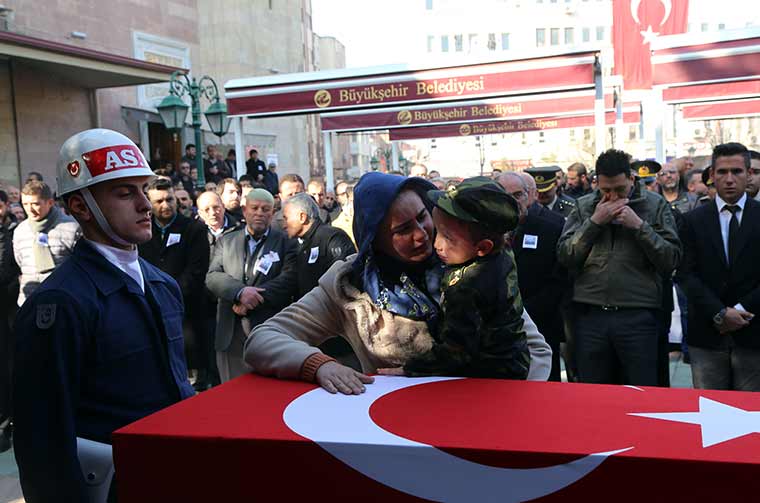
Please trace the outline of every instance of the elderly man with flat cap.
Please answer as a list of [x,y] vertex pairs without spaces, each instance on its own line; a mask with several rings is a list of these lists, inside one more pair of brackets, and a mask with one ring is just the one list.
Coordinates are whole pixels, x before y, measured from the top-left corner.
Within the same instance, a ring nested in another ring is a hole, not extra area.
[[549,166],[545,167],[534,167],[526,169],[525,172],[531,175],[535,179],[538,195],[537,202],[544,207],[561,215],[565,218],[567,218],[576,205],[573,199],[563,194],[558,194],[557,189],[557,171],[560,169],[556,166]]
[[245,228],[224,235],[216,243],[206,279],[206,286],[218,299],[216,337],[217,364],[221,381],[225,382],[252,370],[243,360],[243,344],[251,330],[277,313],[293,301],[297,288],[297,243],[281,231],[272,228],[271,224],[274,213],[274,199],[270,192],[264,189],[256,188],[248,192],[243,210],[246,224]]

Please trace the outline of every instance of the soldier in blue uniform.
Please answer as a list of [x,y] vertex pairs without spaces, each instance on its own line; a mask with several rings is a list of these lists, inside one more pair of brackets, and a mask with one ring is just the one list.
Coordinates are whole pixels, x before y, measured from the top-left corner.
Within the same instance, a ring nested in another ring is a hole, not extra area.
[[[83,131],[67,140],[61,148],[57,168],[59,190],[71,214],[81,225],[84,236],[76,245],[73,253],[36,291],[23,306],[16,320],[16,367],[13,392],[15,420],[14,444],[23,493],[27,502],[87,502],[90,489],[80,467],[77,438],[110,445],[112,431],[195,394],[187,379],[182,332],[183,305],[180,290],[173,278],[138,257],[136,245],[151,238],[151,206],[144,192],[153,175],[139,149],[127,137],[107,129]],[[112,484],[109,500],[114,499]]]

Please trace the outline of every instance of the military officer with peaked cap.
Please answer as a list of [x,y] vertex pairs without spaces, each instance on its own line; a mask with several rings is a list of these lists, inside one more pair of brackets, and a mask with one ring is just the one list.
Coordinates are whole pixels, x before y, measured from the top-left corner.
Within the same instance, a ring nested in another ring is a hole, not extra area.
[[559,168],[555,166],[549,166],[545,167],[531,167],[524,171],[534,177],[536,183],[538,195],[538,203],[550,210],[560,214],[565,218],[567,218],[576,205],[573,199],[563,194],[558,194],[557,181],[557,177],[556,173]]
[[661,164],[653,160],[638,160],[631,163],[631,168],[640,182],[644,185],[647,190],[656,191],[657,185],[656,186],[657,174],[661,171],[662,167]]

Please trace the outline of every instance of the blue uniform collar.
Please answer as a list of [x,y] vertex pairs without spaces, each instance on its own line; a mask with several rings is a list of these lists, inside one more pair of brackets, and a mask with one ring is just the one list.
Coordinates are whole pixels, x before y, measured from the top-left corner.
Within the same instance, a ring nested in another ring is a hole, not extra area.
[[[112,264],[88,243],[85,239],[80,239],[76,245],[72,256],[80,265],[88,275],[98,290],[104,295],[109,295],[125,287],[131,293],[143,295],[139,285],[131,278]],[[157,270],[141,258],[138,258],[145,282],[146,292],[151,282],[166,282],[165,278],[159,274]]]

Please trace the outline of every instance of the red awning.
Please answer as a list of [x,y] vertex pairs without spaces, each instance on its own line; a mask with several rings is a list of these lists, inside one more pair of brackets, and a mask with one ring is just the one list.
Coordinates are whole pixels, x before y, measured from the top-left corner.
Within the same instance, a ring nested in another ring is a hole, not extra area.
[[760,97],[760,79],[751,79],[751,80],[682,86],[667,88],[663,90],[663,101],[666,103],[681,103],[705,101],[727,100],[731,99]]
[[[575,116],[559,116],[514,120],[482,122],[474,122],[428,126],[399,128],[390,130],[390,141],[404,140],[404,141],[421,139],[513,133],[553,129],[561,129],[579,127],[594,127],[594,114]],[[640,122],[640,112],[631,110],[623,113],[623,122],[629,124],[635,124]],[[616,112],[606,112],[605,117],[606,125],[615,125]]]
[[[595,100],[593,90],[573,92],[526,96],[517,98],[471,101],[465,103],[445,104],[435,104],[413,107],[395,107],[376,110],[343,112],[321,115],[321,126],[323,131],[337,131],[341,132],[381,130],[413,126],[490,121],[502,119],[514,119],[537,118],[545,116],[574,115],[593,113]],[[608,93],[605,97],[605,109],[614,110],[614,96]]]
[[760,99],[746,99],[748,100],[726,101],[696,105],[683,105],[682,110],[684,119],[689,120],[712,120],[760,116]]
[[597,65],[597,52],[577,52],[568,54],[527,59],[438,68],[411,69],[406,67],[379,67],[360,70],[348,69],[234,80],[225,84],[225,96],[230,114],[256,117],[306,114],[342,110],[361,109],[451,101],[458,101],[594,88],[594,72]]
[[[726,82],[760,77],[760,38],[757,34],[757,30],[743,31],[732,39],[720,40],[715,42],[665,47],[667,40],[652,52],[653,77],[654,85],[669,86],[716,82]],[[672,40],[683,40],[683,36],[674,36]],[[725,32],[726,37],[733,35],[729,32]]]

